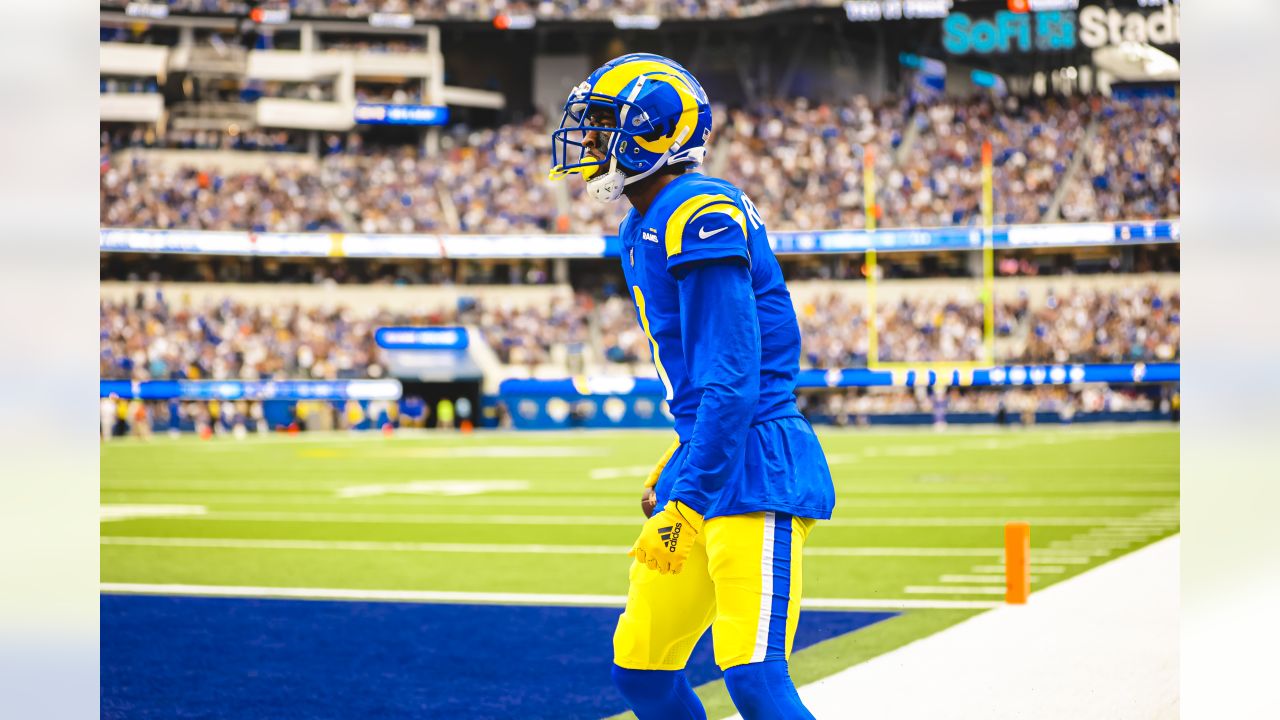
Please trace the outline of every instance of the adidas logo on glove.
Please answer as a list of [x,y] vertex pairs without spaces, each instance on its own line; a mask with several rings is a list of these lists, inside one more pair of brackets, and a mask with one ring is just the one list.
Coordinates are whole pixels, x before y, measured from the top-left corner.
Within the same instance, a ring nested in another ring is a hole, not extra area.
[[664,546],[667,546],[669,552],[675,552],[681,530],[682,523],[677,523],[673,526],[659,528],[659,534]]

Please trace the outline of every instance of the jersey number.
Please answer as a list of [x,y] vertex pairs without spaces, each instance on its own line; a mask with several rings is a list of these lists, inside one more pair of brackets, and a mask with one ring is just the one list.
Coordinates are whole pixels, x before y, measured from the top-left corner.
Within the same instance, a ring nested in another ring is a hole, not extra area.
[[667,372],[662,362],[659,351],[659,344],[652,334],[646,312],[646,305],[643,293],[638,285],[634,285],[632,288],[642,329],[650,344],[655,367],[666,391],[666,398],[669,402],[674,398],[673,388]]
[[763,222],[757,208],[744,192],[741,197],[747,211],[747,215],[751,223],[753,229],[758,229],[763,226]]

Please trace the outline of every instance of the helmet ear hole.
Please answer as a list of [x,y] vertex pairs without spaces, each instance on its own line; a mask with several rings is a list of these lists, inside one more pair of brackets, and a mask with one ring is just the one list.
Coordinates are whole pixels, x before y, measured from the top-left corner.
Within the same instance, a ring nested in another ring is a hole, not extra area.
[[661,138],[669,136],[674,133],[675,127],[675,120],[668,118],[655,127],[655,131],[639,136],[647,141],[652,142],[656,141]]

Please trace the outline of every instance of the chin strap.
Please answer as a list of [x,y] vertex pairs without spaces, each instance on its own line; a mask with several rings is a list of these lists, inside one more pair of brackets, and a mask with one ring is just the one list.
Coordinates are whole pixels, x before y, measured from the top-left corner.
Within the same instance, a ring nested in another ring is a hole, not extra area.
[[617,167],[617,156],[612,154],[608,171],[587,181],[587,188],[590,195],[596,200],[603,203],[609,203],[621,197],[625,186],[645,179],[667,164],[668,160],[678,151],[683,141],[690,132],[690,128],[686,125],[677,136],[667,151],[648,169],[634,175],[628,176]]

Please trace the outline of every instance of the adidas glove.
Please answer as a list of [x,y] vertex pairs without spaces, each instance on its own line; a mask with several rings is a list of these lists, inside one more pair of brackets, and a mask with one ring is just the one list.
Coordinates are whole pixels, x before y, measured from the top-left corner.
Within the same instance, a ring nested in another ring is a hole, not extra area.
[[678,500],[673,500],[645,523],[638,538],[628,554],[639,562],[660,573],[680,573],[690,553],[698,533],[702,531],[703,517]]

